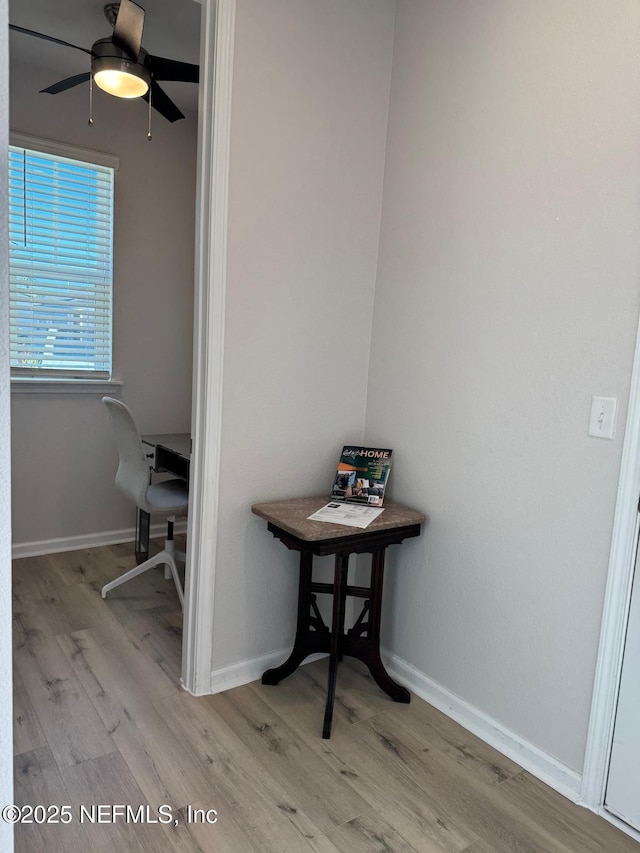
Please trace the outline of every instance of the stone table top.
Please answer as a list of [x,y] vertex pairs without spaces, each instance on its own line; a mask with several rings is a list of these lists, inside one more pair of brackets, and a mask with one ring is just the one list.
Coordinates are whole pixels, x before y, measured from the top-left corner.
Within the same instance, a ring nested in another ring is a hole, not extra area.
[[319,497],[304,497],[254,504],[251,508],[253,513],[301,540],[311,542],[400,528],[422,523],[427,519],[423,513],[388,500],[384,501],[384,511],[364,529],[343,525],[309,520],[307,517],[329,503],[327,495]]

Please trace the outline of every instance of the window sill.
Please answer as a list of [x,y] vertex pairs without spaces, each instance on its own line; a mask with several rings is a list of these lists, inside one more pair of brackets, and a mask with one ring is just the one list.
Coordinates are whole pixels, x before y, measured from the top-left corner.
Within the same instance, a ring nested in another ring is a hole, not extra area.
[[33,393],[44,394],[103,394],[120,389],[123,384],[122,380],[113,379],[109,380],[60,378],[11,377],[11,394]]

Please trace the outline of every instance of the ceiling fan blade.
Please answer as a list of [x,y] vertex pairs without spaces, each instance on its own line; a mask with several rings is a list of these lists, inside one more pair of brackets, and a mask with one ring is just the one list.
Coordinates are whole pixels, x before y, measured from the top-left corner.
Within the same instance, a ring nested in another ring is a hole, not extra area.
[[186,117],[184,115],[175,104],[156,82],[152,81],[150,91],[143,95],[143,99],[148,103],[150,93],[151,95],[151,105],[165,118],[171,123]]
[[148,55],[148,62],[153,78],[158,80],[199,83],[199,66],[189,63]]
[[144,9],[131,0],[120,0],[120,4],[114,27],[113,38],[113,43],[127,53],[136,62],[140,53],[145,15]]
[[88,81],[91,77],[91,72],[85,72],[70,77],[60,81],[40,91],[42,93],[57,94],[67,90]]
[[79,50],[91,56],[94,55],[92,51],[57,38],[15,25],[9,24],[9,29],[20,33],[32,36],[55,43]]

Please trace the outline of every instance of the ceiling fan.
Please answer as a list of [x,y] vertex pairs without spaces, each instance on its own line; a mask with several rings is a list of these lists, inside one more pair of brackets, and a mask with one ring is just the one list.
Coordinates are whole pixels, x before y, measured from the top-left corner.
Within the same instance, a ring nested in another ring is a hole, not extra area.
[[95,83],[103,90],[115,96],[125,98],[142,98],[171,123],[184,118],[183,113],[160,86],[158,81],[173,81],[199,83],[199,67],[193,64],[151,55],[141,46],[145,12],[143,8],[131,0],[122,0],[105,5],[104,14],[113,28],[112,36],[98,40],[88,49],[54,37],[15,25],[9,24],[9,29],[81,51],[91,56],[91,71],[73,75],[40,91],[54,95],[86,82]]

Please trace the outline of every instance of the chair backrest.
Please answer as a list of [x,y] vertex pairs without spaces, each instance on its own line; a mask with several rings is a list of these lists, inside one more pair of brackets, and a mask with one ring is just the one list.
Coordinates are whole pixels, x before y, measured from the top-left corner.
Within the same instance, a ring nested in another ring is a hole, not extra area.
[[115,478],[116,486],[140,508],[145,509],[147,505],[146,495],[149,484],[150,469],[148,460],[145,455],[139,433],[130,410],[121,401],[105,396],[101,399],[107,411],[113,431],[119,456],[119,464]]

